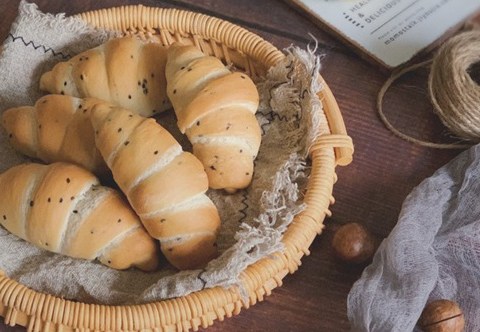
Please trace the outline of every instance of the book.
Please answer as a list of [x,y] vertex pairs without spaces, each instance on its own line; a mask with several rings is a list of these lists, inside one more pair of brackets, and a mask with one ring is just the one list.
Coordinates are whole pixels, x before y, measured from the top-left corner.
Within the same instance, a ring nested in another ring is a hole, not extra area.
[[362,53],[388,69],[392,69],[406,63],[421,51],[428,50],[457,29],[469,18],[477,14],[480,10],[480,0],[475,0],[287,0],[308,15],[315,21],[335,34]]

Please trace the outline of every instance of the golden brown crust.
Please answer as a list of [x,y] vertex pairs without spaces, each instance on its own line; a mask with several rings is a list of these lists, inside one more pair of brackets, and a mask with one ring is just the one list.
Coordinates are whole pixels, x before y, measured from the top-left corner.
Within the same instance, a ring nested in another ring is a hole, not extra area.
[[211,230],[217,232],[220,222],[217,210],[211,201],[207,201],[198,206],[194,204],[195,208],[185,208],[180,210],[166,211],[152,217],[143,218],[143,223],[153,237],[158,238],[168,238],[180,235],[186,235],[207,230]]
[[122,37],[124,38],[113,39],[100,46],[82,53],[65,62],[59,63],[49,72],[43,74],[40,81],[40,89],[51,93],[64,94],[80,97],[94,97],[132,110],[144,116],[149,116],[168,108],[166,93],[166,82],[164,73],[166,60],[166,48],[159,43],[141,41],[135,37]]
[[89,119],[90,109],[101,101],[92,98],[82,99],[61,95],[48,95],[39,99],[33,108],[29,106],[9,109],[2,114],[3,124],[10,136],[10,141],[15,148],[26,155],[40,159],[46,162],[55,162],[59,161],[75,163],[99,175],[105,174],[108,170],[95,145],[94,131]]
[[166,72],[167,80],[167,93],[174,107],[180,131],[186,133],[193,146],[193,152],[199,158],[207,172],[210,188],[217,189],[225,189],[230,192],[247,187],[251,182],[253,171],[253,163],[258,153],[261,139],[261,130],[255,116],[259,101],[258,92],[254,84],[248,76],[238,72],[232,73],[216,58],[203,55],[199,50],[192,46],[183,46],[179,44],[174,44],[170,47],[167,62]]
[[187,128],[195,124],[195,122],[208,114],[221,109],[227,112],[230,107],[238,107],[237,105],[243,106],[245,110],[255,114],[258,104],[258,93],[255,86],[251,80],[247,80],[247,75],[239,73],[233,73],[227,76],[221,77],[210,82],[202,89],[197,93],[195,97],[179,115],[178,121],[178,125],[181,131],[185,132]]
[[171,262],[175,262],[175,266],[179,269],[196,269],[203,268],[211,259],[215,258],[217,252],[216,235],[212,233],[213,234],[203,234],[199,236],[194,236],[185,241],[180,237],[167,244],[162,244],[161,249],[166,258]]
[[192,197],[205,192],[208,188],[208,181],[202,165],[191,153],[183,152],[172,160],[168,165],[153,174],[133,188],[128,194],[129,199],[132,205],[140,216],[167,208],[173,205],[177,205],[187,200]]
[[2,113],[2,124],[6,131],[9,138],[9,142],[13,145],[15,149],[31,157],[37,158],[37,124],[35,118],[35,108],[30,106],[25,106],[6,110]]
[[[110,267],[121,269],[136,266],[149,270],[154,269],[158,260],[156,245],[143,228],[139,219],[119,195],[112,190],[99,187],[91,188],[99,182],[91,173],[73,164],[55,163],[50,165],[28,164],[16,166],[0,175],[0,184],[5,193],[0,195],[0,223],[12,233],[46,250],[69,255],[73,257],[89,259],[115,257],[115,261],[108,263]],[[91,200],[98,199],[93,194],[93,190],[103,190],[103,200],[97,204]],[[130,249],[132,240],[126,240],[132,236],[138,241],[144,241]],[[79,211],[80,206],[85,210]],[[144,234],[132,235],[139,232]]]
[[[158,268],[160,251],[157,243],[141,228],[138,228],[131,233],[130,233],[116,246],[99,257],[99,261],[105,265],[118,269],[126,269],[135,266],[144,271],[153,271]],[[128,248],[128,250],[124,250],[123,248]],[[132,262],[135,262],[133,266]]]
[[[152,165],[160,161],[169,150],[174,149],[180,150],[181,148],[174,138],[165,130],[158,125],[152,118],[144,121],[139,125],[135,129],[129,136],[129,145],[124,148],[119,150],[111,166],[114,174],[123,174],[117,180],[120,187],[125,193],[129,191],[140,174],[147,172]],[[133,154],[138,155],[140,158],[135,158],[135,162],[132,162]]]
[[0,223],[10,232],[25,240],[27,239],[26,228],[26,221],[28,209],[31,199],[27,194],[33,187],[38,179],[42,178],[47,169],[45,168],[40,168],[35,164],[22,164],[9,169],[0,175],[0,184],[3,194],[0,194]]
[[[74,209],[76,203],[75,199],[79,194],[98,182],[94,175],[83,169],[72,164],[56,163],[48,166],[46,174],[44,175],[34,193],[31,197],[31,203],[27,213],[28,224],[27,229],[27,239],[33,244],[41,248],[55,252],[60,252],[60,248],[62,237],[66,229],[69,217]],[[73,201],[70,197],[74,197]]]
[[[208,181],[202,165],[192,154],[182,151],[181,147],[169,133],[152,119],[146,120],[125,110],[118,108],[107,108],[98,104],[92,112],[92,123],[98,134],[96,138],[97,146],[111,168],[114,178],[126,195],[132,206],[144,223],[151,236],[160,240],[163,247],[165,237],[198,238],[198,242],[210,242],[209,238],[215,238],[220,221],[217,210],[211,201],[204,194],[208,188]],[[200,262],[205,263],[213,256],[211,247],[204,251],[201,247],[183,247],[180,251],[182,255],[168,256],[171,264],[179,268],[196,268]],[[161,221],[166,217],[171,225],[165,228]],[[196,198],[200,198],[201,205],[197,202]],[[190,262],[188,255],[193,256]]]

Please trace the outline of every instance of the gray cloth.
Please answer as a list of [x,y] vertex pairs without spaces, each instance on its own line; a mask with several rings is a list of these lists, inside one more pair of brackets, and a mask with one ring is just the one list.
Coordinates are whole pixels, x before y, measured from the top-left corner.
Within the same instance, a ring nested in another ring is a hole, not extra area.
[[354,331],[413,331],[426,303],[438,299],[448,299],[458,302],[466,317],[466,331],[480,331],[480,325],[480,166],[480,144],[466,151],[440,169],[414,189],[404,202],[397,224],[388,237],[382,243],[374,257],[372,264],[365,269],[362,276],[354,285],[348,297],[348,314]]
[[[40,250],[10,234],[0,226],[0,268],[10,277],[33,289],[70,299],[88,302],[115,304],[126,303],[140,303],[184,295],[208,287],[238,285],[240,274],[247,266],[283,248],[281,241],[283,232],[296,214],[303,209],[301,190],[305,189],[307,169],[304,156],[317,135],[328,133],[328,125],[319,100],[316,94],[320,88],[318,81],[319,59],[310,52],[292,48],[284,61],[270,71],[265,79],[258,83],[261,103],[257,116],[263,131],[262,144],[256,161],[254,178],[251,187],[230,196],[221,191],[209,191],[208,195],[218,207],[222,222],[218,245],[221,256],[211,262],[204,270],[177,272],[171,268],[166,267],[155,273],[145,273],[136,270],[116,271],[96,263],[74,259]],[[19,14],[4,45],[0,58],[0,111],[15,106],[32,105],[41,94],[38,88],[39,75],[49,69],[57,62],[103,42],[115,34],[92,29],[80,20],[40,13],[36,6],[22,1],[19,10]],[[10,147],[5,130],[0,131],[0,171],[27,160]],[[159,116],[158,121],[169,129],[181,142],[185,142],[176,128],[173,112],[168,112]]]

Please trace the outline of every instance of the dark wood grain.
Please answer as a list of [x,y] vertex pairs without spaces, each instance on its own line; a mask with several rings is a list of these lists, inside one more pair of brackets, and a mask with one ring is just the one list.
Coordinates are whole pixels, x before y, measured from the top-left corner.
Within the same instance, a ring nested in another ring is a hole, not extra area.
[[[271,296],[237,316],[214,324],[208,331],[345,331],[349,328],[346,310],[346,301],[349,290],[362,271],[362,267],[347,266],[339,262],[333,257],[330,245],[332,234],[339,225],[353,221],[362,223],[380,239],[386,237],[394,226],[403,201],[411,189],[460,152],[453,150],[447,151],[422,148],[400,140],[390,133],[378,119],[375,109],[376,94],[387,75],[362,60],[349,49],[281,1],[269,0],[260,1],[252,0],[194,0],[166,1],[144,0],[143,5],[184,8],[197,11],[227,19],[256,33],[281,48],[294,44],[304,47],[311,41],[310,32],[319,42],[319,54],[325,54],[322,73],[334,93],[341,108],[347,128],[355,143],[355,159],[349,167],[338,169],[339,180],[334,189],[336,204],[332,207],[333,217],[327,220],[325,232],[313,242],[310,257],[305,257],[299,271],[285,278],[283,287],[275,290]],[[399,129],[416,136],[437,141],[446,140],[444,128],[432,114],[425,88],[425,73],[421,72],[408,76],[391,89],[386,99],[386,112]],[[89,10],[138,3],[132,0],[73,1],[61,0],[35,0],[41,10],[55,13],[64,12],[69,15]],[[19,0],[9,0],[0,2],[0,39],[5,39],[16,14]],[[0,331],[25,331],[21,327],[9,328],[0,322]]]

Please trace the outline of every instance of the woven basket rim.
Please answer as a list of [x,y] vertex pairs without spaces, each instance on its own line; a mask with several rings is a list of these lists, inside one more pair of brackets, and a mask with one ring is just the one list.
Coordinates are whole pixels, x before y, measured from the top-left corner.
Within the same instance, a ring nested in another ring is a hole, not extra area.
[[[332,195],[333,184],[336,180],[335,166],[349,164],[352,159],[353,147],[351,138],[347,134],[341,113],[334,97],[326,82],[321,78],[323,89],[319,94],[332,134],[320,136],[310,150],[312,168],[305,200],[308,208],[296,217],[283,236],[285,251],[275,254],[273,258],[265,258],[249,266],[241,275],[242,284],[249,293],[248,301],[243,302],[237,288],[225,289],[218,287],[202,290],[182,297],[139,305],[126,305],[116,306],[89,304],[67,300],[34,291],[7,277],[0,270],[0,315],[5,317],[5,323],[12,326],[16,324],[26,326],[29,331],[53,331],[78,328],[82,329],[126,331],[134,330],[151,331],[162,329],[182,331],[197,330],[200,325],[205,328],[213,324],[214,320],[238,314],[242,309],[261,301],[275,288],[281,286],[283,277],[297,270],[303,256],[309,254],[309,247],[316,235],[322,232],[324,218],[331,215],[328,206],[334,202]],[[195,44],[200,47],[207,40],[241,52],[269,68],[283,59],[285,55],[274,46],[257,35],[227,21],[210,16],[184,10],[132,5],[84,12],[75,16],[95,26],[111,28],[125,32],[160,30],[160,35],[165,30],[179,38],[183,34],[191,35]]]

